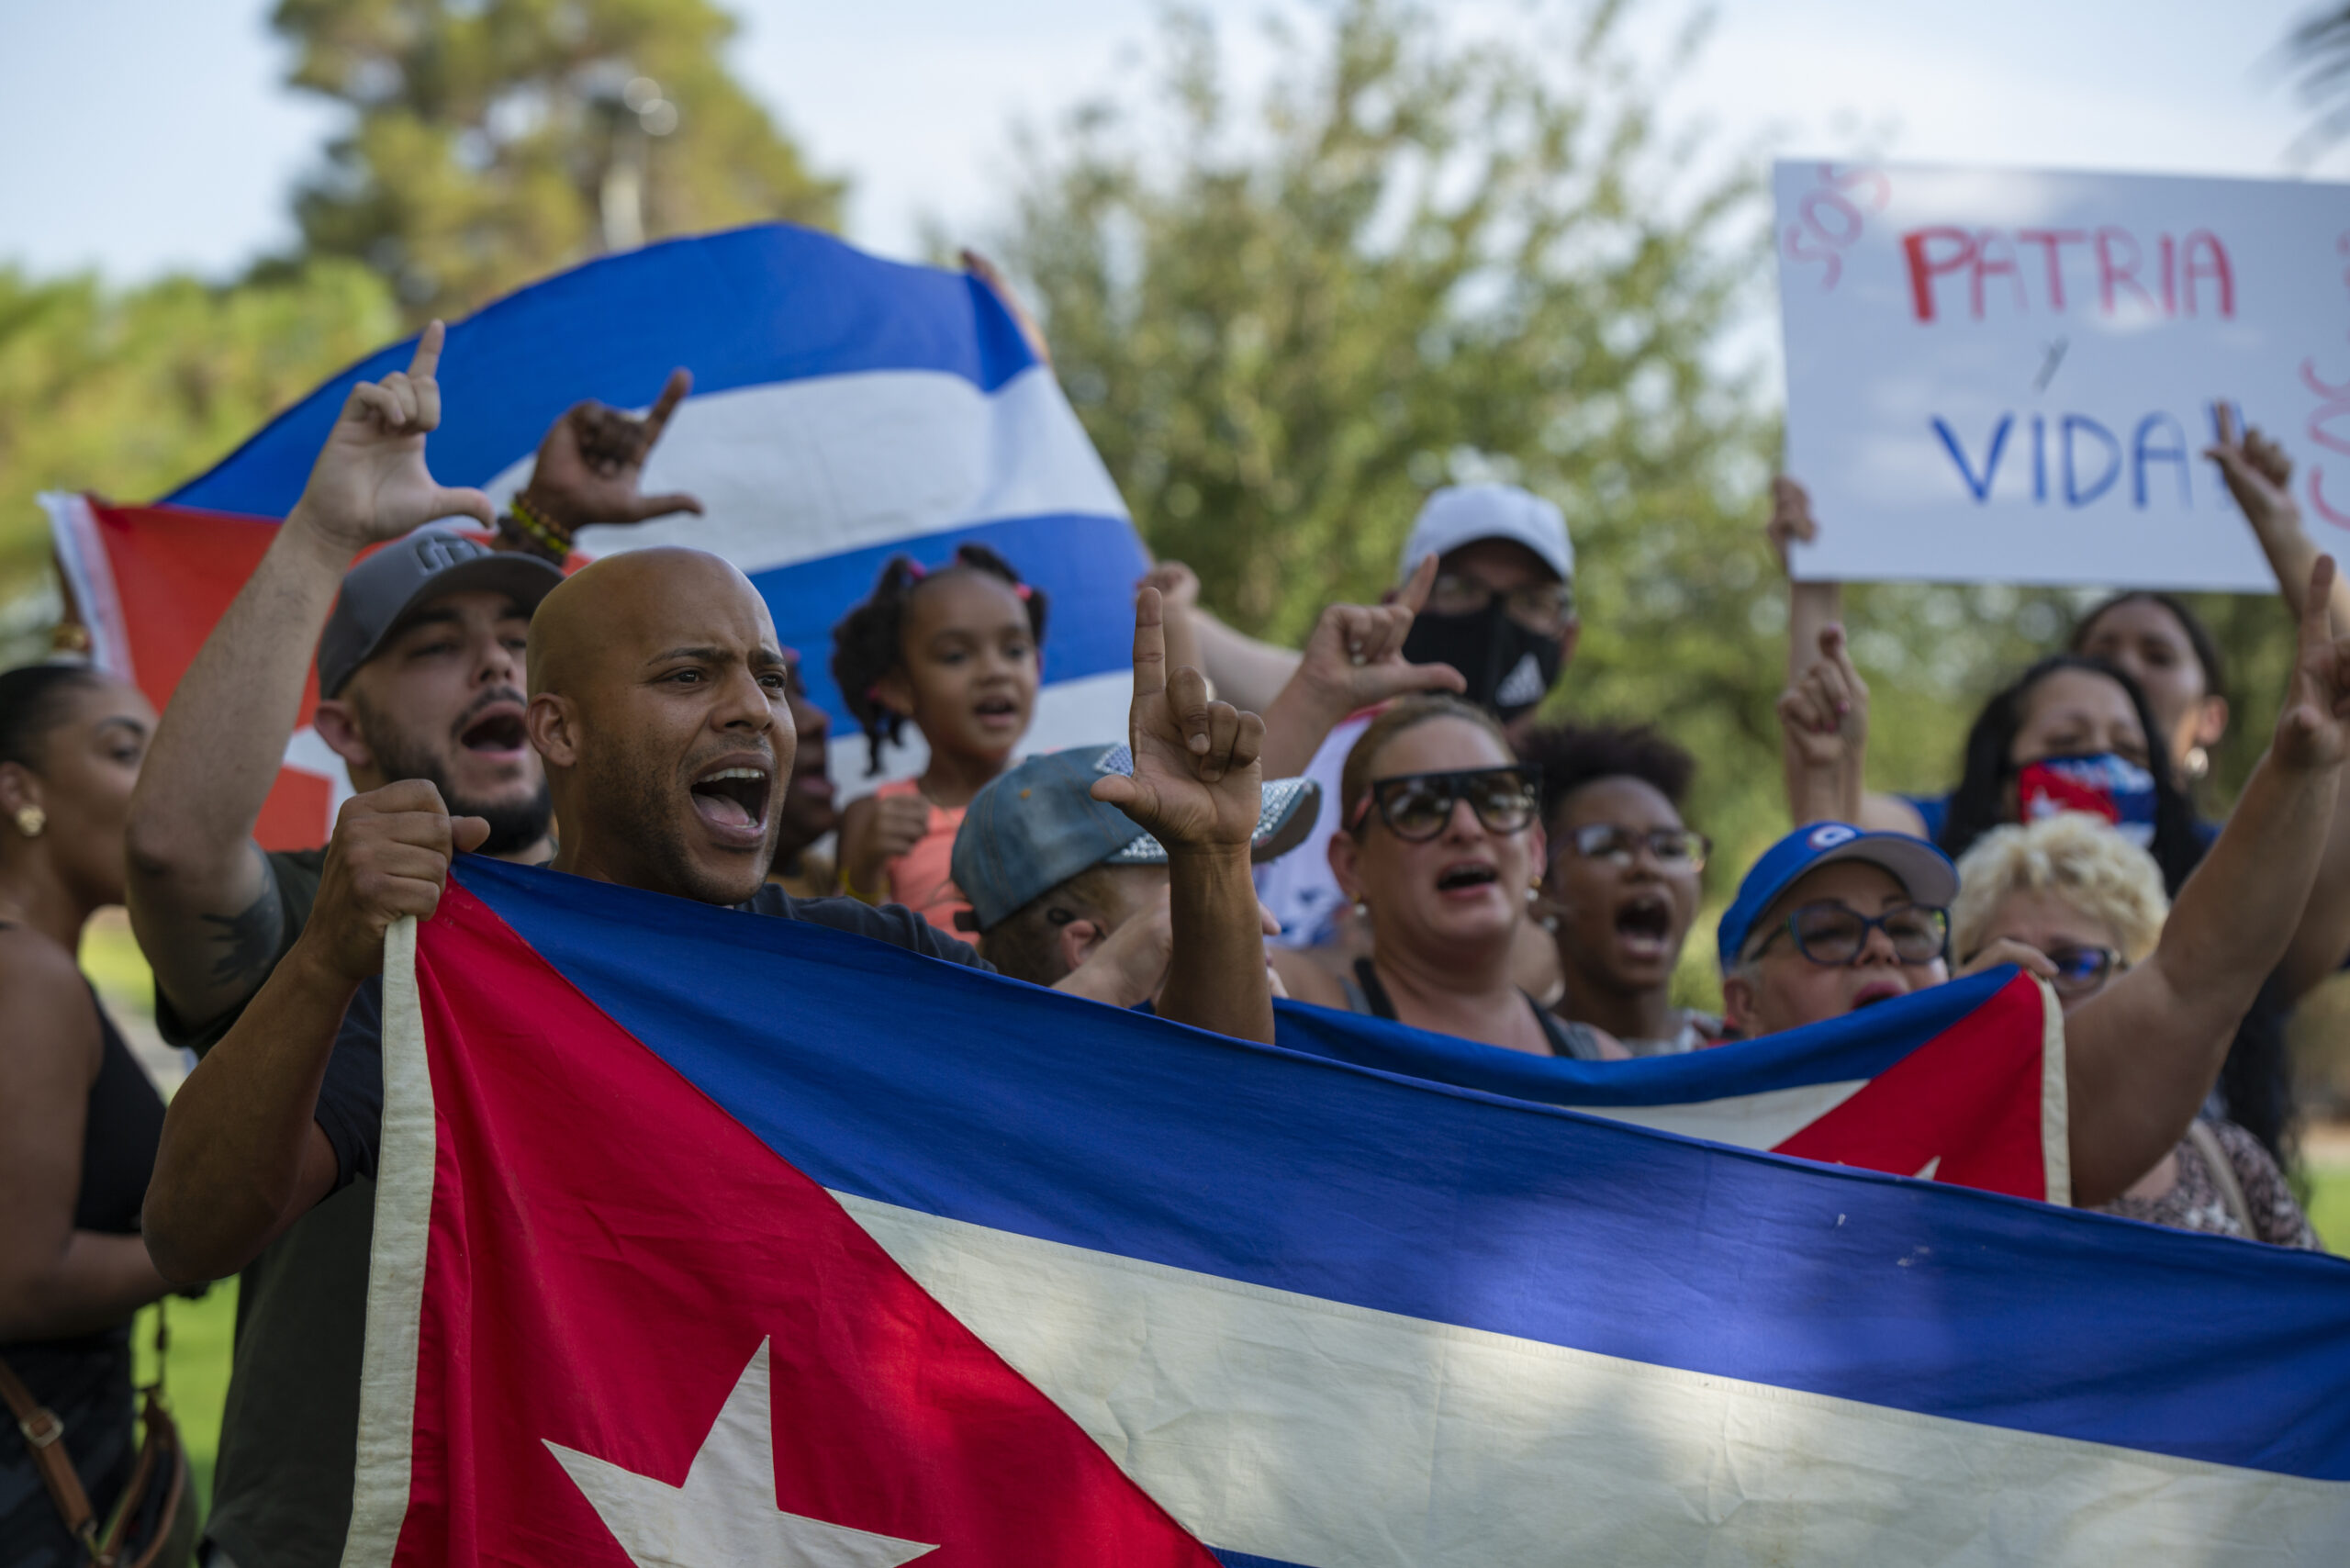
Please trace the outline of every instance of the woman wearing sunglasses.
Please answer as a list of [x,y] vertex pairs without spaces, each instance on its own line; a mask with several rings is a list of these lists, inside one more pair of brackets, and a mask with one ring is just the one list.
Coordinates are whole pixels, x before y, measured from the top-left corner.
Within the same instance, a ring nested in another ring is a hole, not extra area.
[[[2048,980],[2067,1017],[2153,953],[2169,910],[2161,871],[2150,856],[2090,814],[2065,812],[2024,825],[1998,827],[1981,836],[1958,865],[1962,888],[1950,911],[1953,950],[1968,967],[2020,961]],[[2230,1121],[2206,1115],[2190,1125],[2187,1137],[2102,1212],[2178,1228],[2210,1231],[2314,1250],[2321,1244],[2273,1159],[2250,1132]]]
[[1678,809],[1695,766],[1690,753],[1647,727],[1560,725],[1532,732],[1520,748],[1521,758],[1540,769],[1549,864],[1536,912],[1551,940],[1564,989],[1552,1009],[1561,1018],[1606,1031],[1635,1056],[1674,1054],[1718,1044],[1726,1037],[1720,1017],[1672,1004],[1670,988],[1700,900],[1700,878],[1710,846],[1705,836],[1687,828]]
[[1449,696],[1399,700],[1372,722],[1348,754],[1340,781],[1341,831],[1329,841],[1329,861],[1341,890],[1370,925],[1371,951],[1341,975],[1278,953],[1275,965],[1293,998],[1531,1054],[1600,1058],[1628,1054],[1606,1033],[1554,1016],[1516,986],[1512,978],[1513,952],[1539,889],[1542,858],[1539,770],[1518,764],[1496,719]]

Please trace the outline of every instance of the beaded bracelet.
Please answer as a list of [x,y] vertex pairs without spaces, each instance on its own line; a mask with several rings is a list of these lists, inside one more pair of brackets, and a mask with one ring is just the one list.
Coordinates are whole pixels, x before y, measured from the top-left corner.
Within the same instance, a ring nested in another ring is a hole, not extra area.
[[538,514],[518,494],[509,499],[508,510],[498,519],[498,532],[523,551],[560,566],[569,557],[573,541],[570,532]]

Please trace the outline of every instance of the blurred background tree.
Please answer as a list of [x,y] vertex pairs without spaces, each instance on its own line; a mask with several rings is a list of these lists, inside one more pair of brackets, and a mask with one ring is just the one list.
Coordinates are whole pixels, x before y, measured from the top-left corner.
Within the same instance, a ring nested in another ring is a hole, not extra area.
[[[1628,41],[1621,0],[1528,6],[1505,43],[1465,39],[1437,12],[1405,0],[1343,0],[1319,36],[1273,39],[1282,66],[1259,93],[1237,94],[1214,25],[1194,10],[1167,13],[1147,89],[1091,101],[1046,133],[1028,132],[1001,251],[1039,308],[1063,383],[1154,550],[1198,570],[1206,603],[1245,631],[1294,642],[1324,604],[1385,589],[1414,512],[1438,484],[1493,477],[1523,484],[1561,504],[1576,543],[1583,641],[1550,715],[1653,721],[1702,758],[1693,817],[1719,841],[1714,897],[1784,824],[1774,702],[1785,670],[1785,583],[1762,538],[1764,482],[1778,458],[1775,394],[1753,364],[1754,324],[1773,307],[1766,210],[1756,159],[1721,151],[1662,108],[1679,68],[1702,43],[1703,15],[1651,59]],[[1882,787],[1937,790],[1953,778],[1965,728],[1985,694],[2062,637],[2090,594],[1984,586],[1880,585],[1849,594],[1855,654],[1876,690],[1872,778]],[[2226,795],[2264,745],[2290,632],[2272,599],[2205,600],[2243,673],[2244,720],[2218,762]]]
[[178,276],[137,288],[113,290],[90,274],[38,282],[13,269],[0,269],[0,603],[11,606],[0,632],[28,632],[41,606],[25,598],[47,575],[48,525],[34,498],[44,489],[91,489],[126,500],[143,500],[183,481],[229,451],[330,374],[399,334],[400,319],[386,282],[353,262],[324,261],[284,269],[269,279],[222,288]]
[[391,280],[409,323],[464,314],[519,286],[598,254],[658,238],[779,218],[829,229],[836,224],[844,183],[811,174],[797,149],[728,71],[721,55],[737,23],[708,0],[280,0],[272,23],[297,51],[290,84],[348,106],[353,119],[294,198],[307,254],[352,257]]

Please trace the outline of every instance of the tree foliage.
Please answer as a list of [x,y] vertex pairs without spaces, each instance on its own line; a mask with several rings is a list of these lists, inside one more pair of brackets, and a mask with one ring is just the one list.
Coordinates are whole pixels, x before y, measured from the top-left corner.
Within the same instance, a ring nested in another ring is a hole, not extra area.
[[1657,78],[1619,40],[1619,6],[1535,17],[1536,47],[1455,39],[1433,14],[1396,0],[1348,0],[1317,48],[1283,40],[1290,67],[1251,105],[1235,103],[1211,24],[1187,12],[1169,18],[1156,94],[1136,110],[1105,101],[1082,107],[1050,145],[1032,145],[1005,252],[1036,290],[1061,377],[1154,548],[1197,569],[1208,601],[1245,629],[1294,639],[1330,599],[1374,595],[1392,582],[1401,542],[1426,493],[1445,481],[1496,476],[1559,500],[1575,535],[1585,639],[1561,701],[1579,711],[1658,719],[1727,773],[1762,775],[1772,754],[1776,660],[1750,610],[1763,584],[1752,509],[1774,439],[1752,387],[1722,366],[1725,336],[1757,299],[1763,262],[1757,184],[1748,171],[1690,177],[1695,141],[1659,124]]
[[[1770,306],[1761,185],[1751,166],[1666,123],[1658,103],[1684,53],[1645,62],[1625,39],[1620,4],[1531,9],[1507,45],[1467,39],[1411,0],[1343,0],[1320,38],[1277,39],[1285,66],[1258,96],[1236,95],[1214,28],[1195,12],[1168,16],[1149,91],[1085,104],[1048,136],[1030,136],[1002,250],[1035,295],[1062,381],[1155,551],[1194,566],[1208,603],[1243,629],[1293,641],[1326,602],[1375,595],[1391,584],[1402,540],[1426,493],[1445,481],[1500,476],[1561,503],[1575,539],[1583,639],[1550,715],[1654,722],[1701,757],[1693,817],[1722,844],[1714,897],[1785,823],[1773,705],[1785,668],[1785,585],[1762,540],[1763,485],[1779,444],[1769,400],[1732,364],[1731,336]],[[1935,790],[1953,778],[1966,727],[1984,696],[2064,635],[2087,595],[1979,585],[1856,586],[1847,602],[1857,657],[1876,690],[1871,776],[1882,787]],[[2263,745],[2286,625],[2273,600],[2207,599],[2252,700],[2221,761],[2230,788]]]
[[280,0],[273,23],[298,50],[291,83],[349,106],[353,123],[326,149],[324,167],[305,182],[294,203],[308,253],[356,258],[392,279],[410,319],[462,314],[511,289],[603,250],[603,206],[617,171],[641,188],[642,232],[648,239],[778,218],[826,227],[836,223],[842,184],[814,174],[761,107],[728,73],[721,53],[736,23],[709,0]]
[[263,282],[219,289],[182,276],[130,290],[111,290],[90,275],[39,282],[0,268],[0,599],[25,588],[48,561],[47,524],[34,498],[41,489],[93,489],[125,499],[145,500],[203,470],[324,377],[398,334],[398,313],[383,281],[356,263],[323,261]]

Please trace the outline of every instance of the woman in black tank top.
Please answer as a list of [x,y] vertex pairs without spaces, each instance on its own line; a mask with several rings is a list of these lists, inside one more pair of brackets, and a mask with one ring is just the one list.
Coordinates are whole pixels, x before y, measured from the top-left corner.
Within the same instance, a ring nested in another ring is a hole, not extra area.
[[[129,1328],[137,1309],[168,1291],[139,1237],[140,1211],[162,1124],[163,1103],[74,966],[82,928],[95,910],[124,899],[125,817],[154,714],[136,689],[82,666],[46,665],[0,673],[0,1358],[65,1425],[62,1442],[102,1519],[127,1481],[135,1451]],[[64,1568],[85,1559],[58,1516],[14,1419],[0,1422],[0,1564]]]

